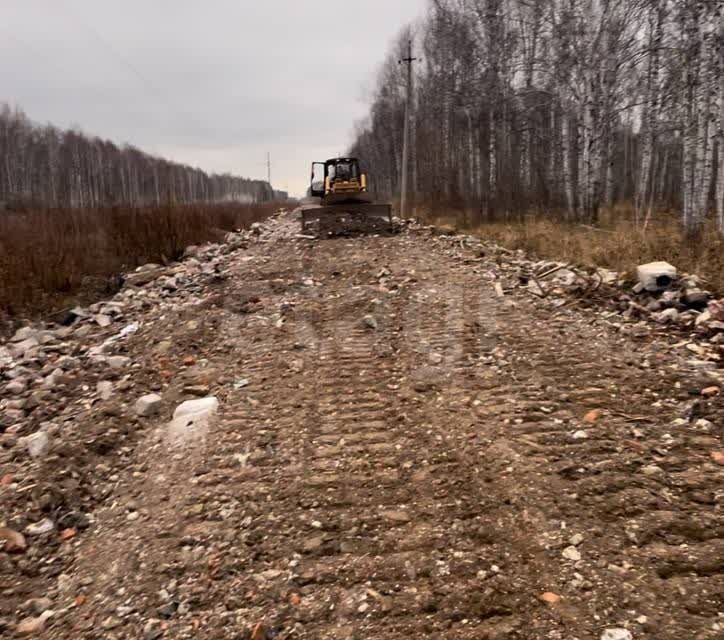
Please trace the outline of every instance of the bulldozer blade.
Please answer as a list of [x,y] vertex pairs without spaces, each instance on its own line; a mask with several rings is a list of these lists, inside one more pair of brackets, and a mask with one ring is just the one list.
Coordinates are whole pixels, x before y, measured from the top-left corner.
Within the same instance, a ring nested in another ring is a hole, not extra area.
[[324,206],[310,206],[302,208],[302,232],[310,232],[320,235],[338,235],[352,233],[369,233],[391,231],[392,227],[391,204],[373,204],[349,203]]

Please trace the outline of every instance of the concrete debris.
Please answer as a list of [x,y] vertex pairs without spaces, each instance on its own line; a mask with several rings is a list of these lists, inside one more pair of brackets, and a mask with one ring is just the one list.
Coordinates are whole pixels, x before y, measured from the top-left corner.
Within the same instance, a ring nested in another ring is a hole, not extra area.
[[160,410],[162,403],[162,398],[156,394],[147,394],[138,399],[135,404],[135,411],[138,416],[143,417],[150,417],[157,414]]
[[678,275],[676,267],[666,262],[655,262],[637,266],[637,278],[643,289],[650,292],[663,291],[669,288],[676,280]]
[[38,459],[46,455],[50,447],[50,439],[47,433],[41,431],[27,436],[21,439],[21,443],[26,449],[31,458]]
[[34,537],[41,536],[50,533],[55,530],[55,525],[52,520],[47,518],[35,523],[28,525],[25,529],[25,533],[27,536]]
[[633,636],[631,632],[626,629],[622,628],[610,628],[605,630],[601,636],[601,640],[633,640]]
[[[633,275],[538,259],[468,236],[435,234],[416,222],[401,221],[400,245],[383,237],[359,248],[348,238],[332,251],[298,234],[298,220],[287,215],[225,236],[225,243],[188,247],[185,261],[146,265],[133,272],[111,299],[61,314],[62,319],[20,328],[0,349],[0,576],[4,585],[0,635],[208,638],[251,627],[259,638],[308,632],[304,624],[342,620],[330,637],[351,637],[369,623],[370,636],[384,637],[385,617],[404,607],[406,621],[425,620],[430,632],[514,638],[546,603],[561,610],[589,596],[594,604],[565,634],[631,640],[643,617],[638,600],[613,608],[623,580],[635,580],[650,619],[656,622],[663,607],[682,605],[667,621],[682,638],[680,618],[698,631],[710,616],[710,531],[715,528],[716,473],[724,464],[720,435],[724,306],[701,280],[675,271],[665,287],[661,271],[644,269],[635,291]],[[506,524],[526,510],[546,552],[539,557],[546,580],[530,611],[517,595],[531,568],[518,560]],[[685,594],[660,576],[699,575]],[[456,308],[461,289],[476,305],[474,314]],[[345,320],[336,333],[319,331],[318,321]],[[170,421],[150,420],[168,406],[177,406]],[[250,293],[255,300],[239,313],[241,296]],[[661,585],[653,599],[646,577]],[[341,566],[349,581],[334,584]]]

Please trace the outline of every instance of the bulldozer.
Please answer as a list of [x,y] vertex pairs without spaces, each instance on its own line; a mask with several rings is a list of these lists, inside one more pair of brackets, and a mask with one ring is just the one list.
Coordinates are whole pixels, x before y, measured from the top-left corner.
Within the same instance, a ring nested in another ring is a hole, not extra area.
[[346,157],[330,159],[324,162],[313,162],[310,187],[307,193],[307,197],[301,207],[302,213],[302,232],[326,236],[387,231],[392,230],[391,204],[374,203],[369,188],[368,174],[362,172],[358,158]]

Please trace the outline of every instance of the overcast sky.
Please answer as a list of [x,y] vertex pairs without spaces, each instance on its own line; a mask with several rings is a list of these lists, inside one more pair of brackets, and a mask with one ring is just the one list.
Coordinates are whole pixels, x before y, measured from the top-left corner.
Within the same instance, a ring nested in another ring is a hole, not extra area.
[[364,116],[376,73],[399,29],[422,15],[427,0],[158,0],[0,0],[0,100],[22,108],[33,121],[66,127],[76,125],[87,132],[211,171],[266,178],[266,151],[272,153],[272,183],[300,195],[307,187],[309,163],[344,152],[351,141],[354,121]]

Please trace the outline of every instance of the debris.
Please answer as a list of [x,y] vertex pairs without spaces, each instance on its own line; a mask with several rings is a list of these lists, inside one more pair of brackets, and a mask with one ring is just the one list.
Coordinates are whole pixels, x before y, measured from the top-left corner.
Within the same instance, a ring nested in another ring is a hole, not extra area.
[[113,383],[109,381],[99,381],[96,386],[96,390],[98,394],[102,400],[109,400],[113,393]]
[[21,533],[7,527],[0,527],[0,549],[7,553],[21,553],[25,551],[27,547],[25,537]]
[[581,554],[575,546],[569,546],[564,549],[562,553],[563,557],[574,562],[577,562],[581,560]]
[[549,604],[552,605],[559,603],[561,601],[561,597],[555,593],[551,592],[545,592],[540,596],[540,600]]
[[19,623],[16,628],[16,634],[20,636],[28,636],[37,634],[42,632],[45,630],[46,622],[54,615],[54,611],[45,611],[39,616],[26,618]]
[[150,417],[157,414],[160,410],[162,403],[162,398],[156,394],[147,394],[138,399],[135,404],[135,411],[138,416],[145,417]]
[[601,636],[601,640],[634,640],[631,632],[626,629],[622,628],[610,628],[605,630]]
[[570,545],[574,546],[578,546],[583,543],[584,539],[584,538],[583,534],[577,533],[572,536],[569,541]]
[[28,525],[25,529],[25,534],[32,537],[44,535],[51,532],[55,530],[55,524],[49,518],[45,518],[45,519],[33,524]]
[[654,292],[665,290],[673,284],[677,277],[677,268],[665,262],[655,262],[637,266],[637,277],[644,290]]
[[27,389],[27,383],[22,379],[19,378],[12,381],[6,385],[5,390],[7,393],[18,396],[23,394]]
[[25,447],[31,458],[36,459],[43,457],[48,451],[50,447],[50,439],[47,433],[41,431],[22,438],[21,442]]
[[207,427],[210,420],[216,413],[220,404],[216,397],[210,397],[187,401],[178,406],[175,411],[171,422],[169,425],[169,436],[174,440],[182,441],[199,434]]

